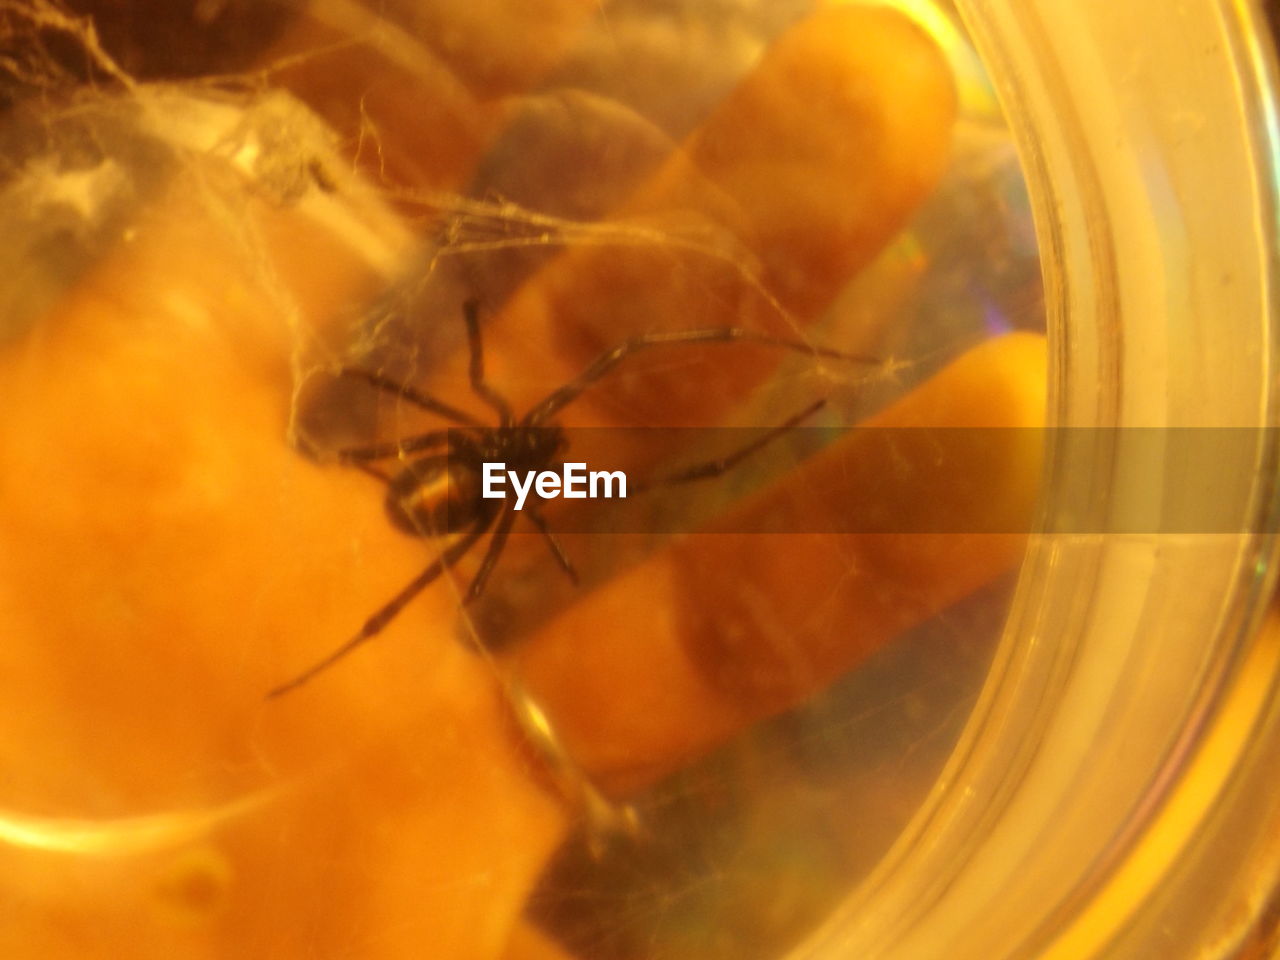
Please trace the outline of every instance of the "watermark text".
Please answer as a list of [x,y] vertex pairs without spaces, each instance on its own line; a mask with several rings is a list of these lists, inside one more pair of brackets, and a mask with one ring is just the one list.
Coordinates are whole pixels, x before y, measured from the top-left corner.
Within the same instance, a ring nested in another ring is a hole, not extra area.
[[505,499],[507,495],[505,487],[508,482],[515,494],[514,510],[521,511],[530,492],[535,492],[540,499],[553,499],[562,496],[567,499],[627,498],[627,477],[623,471],[588,471],[584,462],[567,462],[561,465],[561,470],[523,471],[523,477],[519,471],[507,470],[505,463],[485,462],[483,468],[482,497],[489,499]]

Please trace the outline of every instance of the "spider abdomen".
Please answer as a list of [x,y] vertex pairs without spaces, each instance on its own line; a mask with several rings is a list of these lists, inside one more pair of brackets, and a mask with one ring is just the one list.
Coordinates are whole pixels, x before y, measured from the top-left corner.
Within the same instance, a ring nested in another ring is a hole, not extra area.
[[415,460],[393,478],[389,485],[385,505],[388,516],[397,528],[413,536],[424,537],[455,533],[473,528],[478,523],[487,523],[501,501],[481,497],[481,476],[469,459],[437,455]]

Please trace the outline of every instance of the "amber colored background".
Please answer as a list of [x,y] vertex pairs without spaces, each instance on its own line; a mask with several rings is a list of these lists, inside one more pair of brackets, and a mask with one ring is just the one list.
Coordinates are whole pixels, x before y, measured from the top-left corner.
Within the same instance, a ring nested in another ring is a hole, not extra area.
[[[10,957],[542,957],[559,950],[519,918],[526,895],[578,811],[557,793],[511,719],[502,678],[518,675],[549,716],[583,777],[619,797],[674,770],[762,717],[806,698],[895,636],[1016,563],[1016,538],[793,538],[766,551],[707,534],[680,541],[575,602],[500,662],[476,656],[456,640],[457,586],[444,580],[409,606],[377,641],[292,695],[267,703],[263,693],[329,650],[424,564],[424,545],[392,530],[369,476],[304,457],[287,443],[300,323],[332,337],[331,305],[369,295],[377,281],[315,223],[257,198],[242,213],[268,245],[269,273],[243,265],[242,233],[211,215],[192,179],[172,184],[115,251],[75,285],[35,329],[0,350],[5,422],[0,437],[0,798],[9,842],[0,848],[0,953]],[[744,286],[739,261],[707,258],[668,270],[666,250],[573,247],[541,268],[486,322],[489,374],[520,408],[630,332],[737,324],[796,336],[901,227],[944,170],[956,102],[946,64],[928,39],[902,16],[874,8],[830,6],[785,32],[670,160],[614,210],[629,221],[673,210],[738,244],[764,286]],[[528,21],[525,6],[471,2],[437,10],[461,56],[441,59],[437,88],[368,82],[368,115],[411,117],[423,140],[378,170],[403,184],[460,189],[505,114],[499,99],[534,83],[596,3],[558,3]],[[978,347],[877,417],[883,424],[1037,425],[1043,413],[1043,342],[1015,334]],[[690,356],[698,377],[661,360],[639,363],[570,410],[574,424],[715,422],[771,372],[777,358],[750,350],[732,363]],[[824,509],[856,509],[857,489],[840,489],[840,458],[858,451],[838,445],[741,509],[772,509],[799,491],[831,487]],[[1037,479],[1034,461],[972,464],[1007,509],[1028,511]],[[339,81],[304,60],[286,73],[291,87],[316,104]],[[465,383],[461,356],[423,373],[420,383],[454,397]],[[956,477],[923,476],[902,490],[901,509],[948,491]],[[317,27],[283,30],[270,57],[311,48]],[[741,604],[745,589],[772,605],[767,624]],[[989,510],[985,496],[954,508]],[[539,39],[510,47],[527,26]]]

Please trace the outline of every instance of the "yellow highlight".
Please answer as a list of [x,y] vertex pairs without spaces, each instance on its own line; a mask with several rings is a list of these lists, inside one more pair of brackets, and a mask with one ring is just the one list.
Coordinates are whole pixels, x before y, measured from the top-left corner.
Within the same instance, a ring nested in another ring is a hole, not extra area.
[[1242,753],[1249,747],[1251,733],[1260,714],[1268,708],[1275,678],[1280,667],[1280,629],[1261,631],[1215,724],[1167,802],[1122,865],[1077,918],[1044,953],[1043,960],[1071,960],[1098,955],[1168,875],[1211,811],[1238,765]]
[[256,809],[270,801],[278,791],[261,791],[255,795],[218,807],[174,811],[133,817],[97,820],[80,818],[40,817],[9,810],[0,811],[0,844],[31,850],[95,857],[120,857],[151,853],[203,838],[218,825]]

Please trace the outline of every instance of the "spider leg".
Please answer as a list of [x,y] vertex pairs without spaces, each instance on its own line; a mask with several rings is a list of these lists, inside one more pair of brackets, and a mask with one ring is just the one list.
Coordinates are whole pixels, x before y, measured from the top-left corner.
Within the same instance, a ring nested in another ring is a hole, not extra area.
[[359,447],[341,449],[337,452],[338,462],[354,464],[401,456],[403,454],[443,448],[449,445],[453,428],[442,430],[432,431],[412,437]]
[[393,479],[392,475],[383,470],[368,463],[359,461],[352,461],[352,466],[381,481],[390,484]]
[[443,573],[457,563],[484,534],[488,528],[488,523],[478,525],[444,551],[416,577],[369,618],[354,636],[327,656],[290,680],[270,690],[266,699],[275,699],[303,685],[376,636],[399,614],[408,603]]
[[526,513],[531,521],[538,529],[546,540],[548,546],[559,565],[574,586],[579,584],[579,576],[567,554],[559,541],[550,530],[545,519],[540,512],[534,509],[526,509]]
[[463,425],[481,426],[480,421],[464,411],[404,384],[400,384],[382,375],[358,368],[344,367],[339,371],[341,376],[362,380],[379,389],[400,397],[423,409]]
[[505,504],[498,516],[494,532],[481,563],[468,588],[463,603],[470,604],[480,596],[498,560],[516,518],[516,512],[509,506]]
[[463,309],[468,341],[469,355],[469,375],[472,391],[498,413],[501,426],[506,427],[514,424],[514,415],[509,403],[484,380],[483,348],[479,324],[479,303],[473,299],[464,304]]
[[719,458],[692,465],[670,475],[636,485],[634,489],[637,493],[661,486],[674,485],[718,477],[731,470],[740,463],[800,424],[826,405],[827,400],[823,398],[811,404],[739,449]]
[[528,426],[540,426],[610,372],[625,359],[637,353],[654,348],[682,345],[750,342],[816,356],[868,364],[880,362],[874,358],[846,353],[828,348],[818,347],[803,341],[766,335],[743,328],[726,327],[642,334],[627,339],[598,356],[573,380],[555,390],[534,406],[521,422]]

